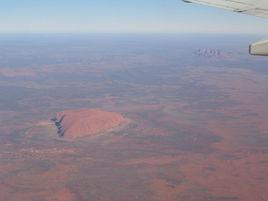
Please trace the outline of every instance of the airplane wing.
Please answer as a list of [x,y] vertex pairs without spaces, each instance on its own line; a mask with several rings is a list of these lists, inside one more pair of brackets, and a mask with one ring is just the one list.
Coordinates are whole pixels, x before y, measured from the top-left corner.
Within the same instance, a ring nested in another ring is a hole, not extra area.
[[[240,13],[243,13],[260,17],[267,18],[268,18],[268,0],[183,0],[184,2],[189,3],[196,3],[211,6],[225,9]],[[249,50],[250,54],[255,55],[268,56],[268,40],[264,41],[257,42],[251,45],[250,46]]]
[[268,18],[268,1],[266,0],[183,0],[184,2],[191,3],[196,3],[205,5],[212,6],[229,10],[240,13],[243,13],[260,17]]

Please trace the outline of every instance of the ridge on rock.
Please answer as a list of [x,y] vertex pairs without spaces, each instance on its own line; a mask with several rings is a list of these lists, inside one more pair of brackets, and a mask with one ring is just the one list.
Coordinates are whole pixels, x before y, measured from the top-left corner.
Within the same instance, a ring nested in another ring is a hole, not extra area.
[[56,119],[60,120],[60,128],[63,130],[65,139],[66,138],[76,138],[89,136],[93,136],[111,129],[117,127],[124,122],[124,118],[121,114],[113,112],[104,111],[99,109],[80,109],[78,110],[68,110],[61,112],[57,113],[56,118]]

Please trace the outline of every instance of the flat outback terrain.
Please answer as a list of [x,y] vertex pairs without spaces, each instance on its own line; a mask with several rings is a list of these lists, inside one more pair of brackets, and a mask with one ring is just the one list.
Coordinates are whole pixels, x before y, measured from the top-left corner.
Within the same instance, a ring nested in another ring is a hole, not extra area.
[[252,57],[247,54],[247,42],[256,40],[253,36],[179,35],[61,35],[0,35],[0,201],[268,201],[268,59],[264,57]]

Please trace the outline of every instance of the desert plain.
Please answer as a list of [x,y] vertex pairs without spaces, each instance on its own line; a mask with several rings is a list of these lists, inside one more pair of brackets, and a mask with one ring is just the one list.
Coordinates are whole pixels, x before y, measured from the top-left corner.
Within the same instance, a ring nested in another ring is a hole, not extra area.
[[[268,76],[267,59],[262,57],[250,57],[246,52],[248,38],[233,36],[203,36],[169,35],[163,36],[97,35],[38,35],[27,38],[17,36],[9,37],[1,37],[0,60],[0,200],[7,201],[174,201],[266,201],[268,197]],[[63,136],[59,134],[53,118],[60,120]]]

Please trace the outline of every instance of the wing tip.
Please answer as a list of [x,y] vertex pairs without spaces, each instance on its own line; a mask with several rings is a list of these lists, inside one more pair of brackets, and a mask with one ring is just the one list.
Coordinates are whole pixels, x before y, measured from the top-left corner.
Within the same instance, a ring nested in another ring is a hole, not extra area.
[[249,46],[249,54],[259,56],[268,56],[268,40],[264,41],[262,41],[254,43]]

